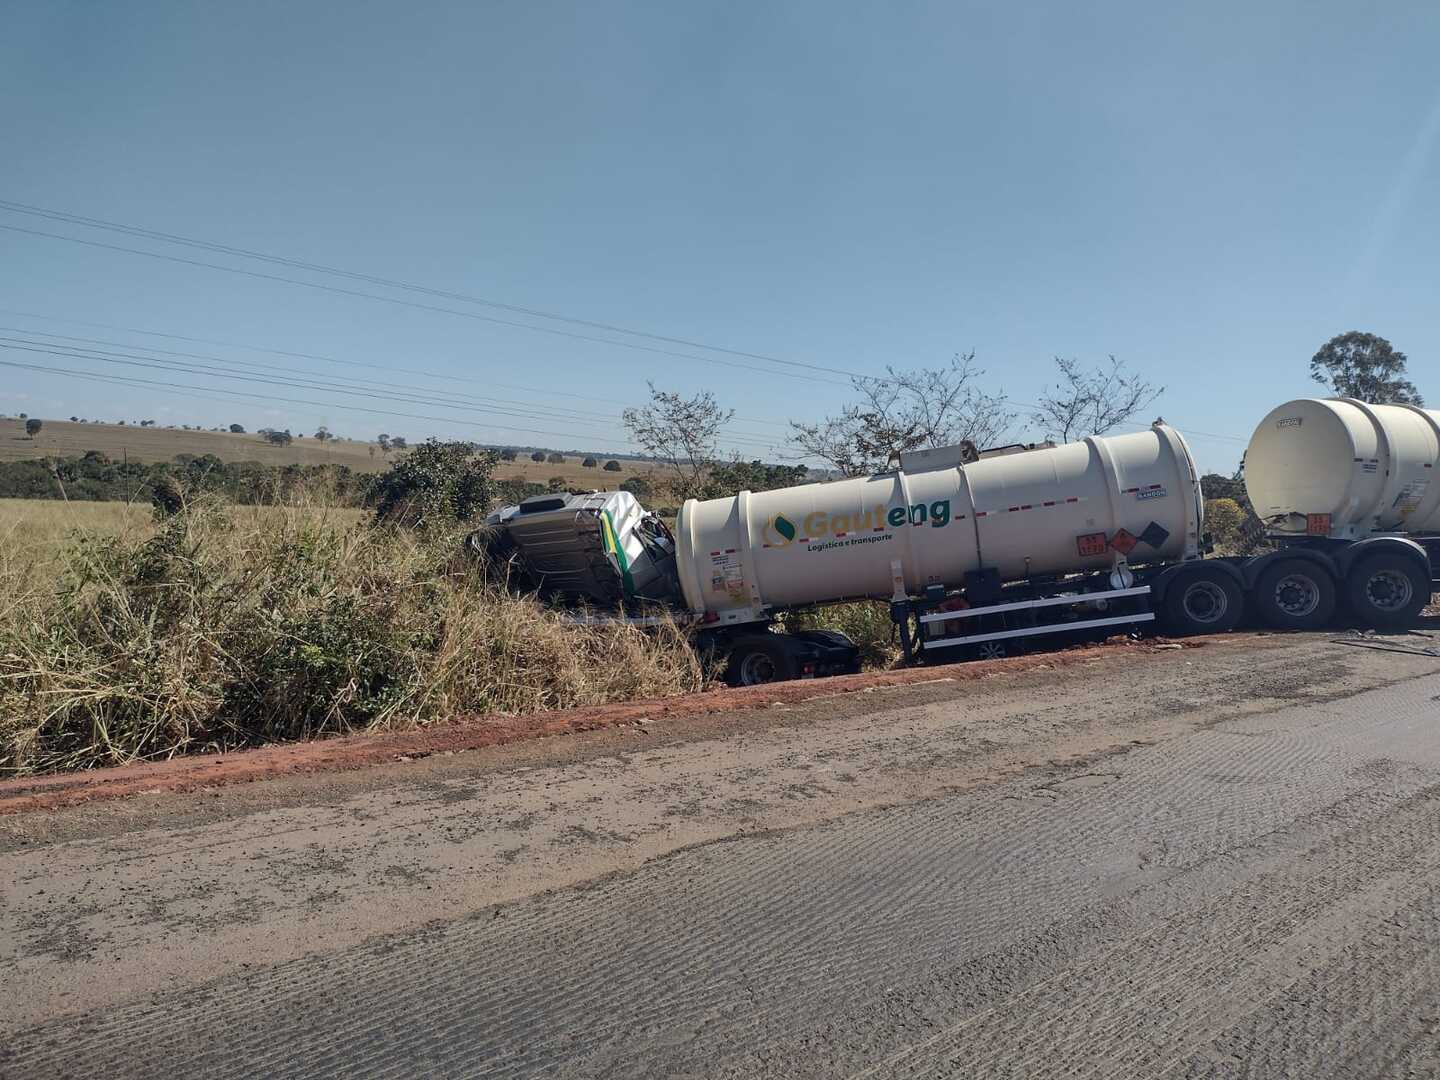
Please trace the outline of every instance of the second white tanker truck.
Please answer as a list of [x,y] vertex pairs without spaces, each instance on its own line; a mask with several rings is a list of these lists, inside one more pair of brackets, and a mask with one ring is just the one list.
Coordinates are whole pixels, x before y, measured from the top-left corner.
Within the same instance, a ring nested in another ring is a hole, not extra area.
[[[1182,434],[1160,421],[1145,431],[1054,446],[1004,448],[975,455],[967,446],[904,452],[893,472],[683,504],[673,533],[625,492],[540,496],[492,515],[474,543],[518,568],[524,585],[551,600],[591,610],[584,618],[678,617],[693,627],[697,647],[727,656],[729,681],[742,685],[855,670],[857,649],[835,631],[779,634],[771,626],[787,610],[861,599],[888,601],[907,663],[964,652],[995,657],[1035,637],[1120,630],[1151,622],[1173,635],[1228,632],[1248,614],[1276,629],[1320,629],[1340,613],[1362,626],[1388,629],[1410,625],[1431,596],[1431,550],[1403,528],[1429,512],[1440,526],[1440,484],[1424,485],[1440,461],[1440,414],[1421,414],[1428,427],[1357,402],[1306,402],[1284,405],[1263,422],[1250,446],[1247,483],[1258,512],[1271,514],[1276,551],[1250,558],[1209,558],[1199,474]],[[1341,480],[1328,472],[1343,450],[1353,450]],[[1365,417],[1379,434],[1365,436]]]

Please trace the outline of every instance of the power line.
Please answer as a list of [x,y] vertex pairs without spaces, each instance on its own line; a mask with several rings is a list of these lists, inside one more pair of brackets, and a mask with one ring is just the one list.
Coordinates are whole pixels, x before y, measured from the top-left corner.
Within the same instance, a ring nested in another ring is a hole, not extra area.
[[[205,365],[187,364],[146,356],[0,336],[0,347],[77,359],[94,360],[108,363],[271,386],[282,386],[384,400],[398,400],[456,411],[534,419],[550,419],[545,415],[504,408],[488,408],[450,403],[412,394],[396,393],[382,393],[361,389],[350,389],[334,383],[320,383],[274,376],[263,376],[231,373]],[[577,417],[555,417],[578,424],[593,424],[598,422]]]
[[[155,353],[201,360],[212,360],[237,367],[279,371],[287,373],[314,375],[323,378],[319,373],[298,371],[294,368],[275,364],[267,364],[256,361],[235,361],[212,355],[131,345],[123,342],[30,330],[14,327],[0,326],[0,331],[24,334],[37,334],[45,338],[53,338],[86,343],[90,345],[108,345],[128,349],[141,349],[145,354]],[[462,394],[451,394],[453,398],[479,404],[490,404],[532,406],[537,403],[497,398],[485,398]],[[603,413],[558,406],[554,411],[559,415],[570,415],[577,418],[594,417],[614,422],[616,418],[613,413]],[[416,388],[376,380],[352,379],[351,384],[397,390],[408,393]],[[93,352],[104,352],[108,350],[89,349],[84,346],[61,345],[57,347],[73,348]],[[5,340],[23,340],[29,344],[52,344],[28,339],[12,339]],[[345,387],[344,383],[333,383],[332,387]]]
[[[258,352],[295,359],[308,359],[341,366],[364,368],[394,374],[396,367],[351,359],[185,335],[9,309],[0,308],[0,313],[31,319],[112,330],[130,334]],[[581,393],[492,380],[487,378],[483,385],[542,394],[547,397],[560,396],[631,407],[635,402]],[[26,329],[19,332],[38,334],[48,337],[115,345],[128,348],[144,348],[148,351],[240,364],[247,362],[227,360],[212,355],[160,349],[152,346],[134,346],[126,343]],[[406,367],[404,373],[434,379],[479,385],[478,380],[438,372]],[[746,416],[736,416],[743,422],[783,428],[789,428],[789,422]],[[371,380],[355,379],[380,385],[395,385]],[[255,362],[249,362],[250,366],[273,367]],[[589,412],[585,410],[568,409],[572,412]]]
[[[0,360],[0,366],[49,374],[57,374],[89,381],[148,388],[159,387],[180,396],[201,398],[205,400],[250,399],[267,402],[281,402],[288,405],[310,405],[325,409],[422,420],[451,424],[456,423],[455,418],[354,406],[229,390],[211,387],[197,387],[190,384],[177,384],[129,376],[114,376],[39,365]],[[536,435],[542,435],[573,439],[575,432],[558,432],[486,423],[487,427]],[[177,386],[190,391],[204,391],[199,394],[176,391]],[[226,398],[207,397],[211,394],[223,394]]]
[[[381,384],[382,388],[388,387],[385,393],[376,393],[369,389],[335,382],[302,380],[275,375],[259,376],[233,373],[226,369],[204,364],[183,363],[149,355],[69,345],[0,335],[0,343],[9,342],[23,351],[38,351],[53,355],[143,367],[273,386],[286,386],[361,397],[403,401],[457,411],[510,416],[529,419],[570,421],[580,425],[614,427],[614,417],[606,414],[578,414],[571,416],[548,410],[540,413],[484,403],[480,398],[478,404],[440,400],[391,384]],[[770,437],[766,434],[725,429],[725,440],[736,445],[773,448]]]
[[[315,390],[352,397],[402,402],[454,411],[523,419],[562,419],[578,424],[597,425],[599,421],[531,413],[518,410],[459,405],[411,394],[377,393],[359,389],[349,389],[333,383],[320,383],[269,376],[234,374],[205,365],[185,364],[148,356],[69,346],[0,336],[0,348],[18,351],[192,375],[268,386]],[[765,441],[736,437],[726,432],[725,441],[732,445],[771,448]],[[581,436],[598,440],[612,437],[600,432],[584,432],[576,430],[565,434],[571,438]],[[464,417],[451,416],[443,419],[449,423],[478,421]],[[350,407],[337,403],[308,402],[325,407],[345,409]],[[510,430],[532,430],[521,428],[511,428],[485,420],[477,422]],[[218,393],[239,393],[211,386]],[[561,434],[556,432],[536,432],[544,434]]]
[[[885,383],[895,381],[893,377],[875,376],[826,365],[819,365],[657,334],[445,290],[203,240],[7,200],[0,200],[0,209],[66,223],[155,240],[394,288],[647,339],[845,377],[849,379]],[[845,386],[840,380],[797,375],[739,363],[587,335],[351,289],[102,242],[9,225],[0,225],[0,229],[209,269],[485,321],[491,323],[668,356]],[[1188,434],[1207,438],[1246,443],[1246,438],[1191,429]],[[1035,403],[1009,402],[1021,408],[1039,410]],[[1143,429],[1141,424],[1122,425]]]
[[649,340],[816,371],[841,372],[853,378],[876,378],[864,374],[670,336],[572,316],[537,308],[511,304],[477,296],[354,271],[150,229],[7,200],[0,200],[0,208],[13,212],[185,246],[344,278],[411,292],[480,305],[495,309]]
[[[365,298],[395,305],[448,314],[480,321],[649,353],[749,370],[766,374],[798,379],[807,382],[829,382],[839,385],[848,385],[837,380],[797,374],[744,363],[609,339],[488,316],[472,312],[272,274],[177,256],[0,223],[0,230],[64,241],[94,248],[129,253],[178,264],[200,267],[258,279],[284,283],[336,294]],[[807,365],[821,371],[834,370]],[[868,376],[851,376],[857,378],[873,378]]]
[[[323,355],[185,335],[1,308],[0,314],[81,326],[86,326],[145,336],[259,352],[284,357],[315,360],[333,364],[360,367],[394,373],[395,367],[349,359],[341,359]],[[506,388],[626,405],[630,402],[585,394],[546,389],[490,380],[490,385]],[[473,382],[465,377],[420,369],[407,369],[408,373],[441,380],[460,382]]]

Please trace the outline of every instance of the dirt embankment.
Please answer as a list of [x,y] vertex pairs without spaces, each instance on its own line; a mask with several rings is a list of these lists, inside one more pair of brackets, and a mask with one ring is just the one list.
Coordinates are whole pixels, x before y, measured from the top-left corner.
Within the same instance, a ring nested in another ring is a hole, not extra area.
[[[911,685],[942,680],[956,682],[1072,665],[1122,650],[1138,654],[1182,648],[1180,643],[1121,638],[1058,652],[990,661],[915,668],[738,689],[718,689],[686,696],[526,715],[483,715],[460,717],[449,723],[383,735],[359,735],[83,772],[0,781],[0,814],[69,806],[100,799],[165,792],[195,791],[281,776],[345,770],[557,736],[693,716],[758,709],[893,686]],[[1184,648],[1202,648],[1210,639],[1189,639]]]

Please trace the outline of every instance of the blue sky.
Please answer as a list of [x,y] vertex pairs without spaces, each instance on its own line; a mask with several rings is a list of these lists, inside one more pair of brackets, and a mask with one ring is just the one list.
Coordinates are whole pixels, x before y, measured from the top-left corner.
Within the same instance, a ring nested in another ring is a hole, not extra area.
[[[1282,399],[1315,392],[1306,361],[1330,335],[1354,328],[1381,333],[1406,352],[1419,389],[1440,402],[1440,8],[1432,3],[1074,4],[347,3],[52,3],[8,4],[0,53],[0,197],[793,361],[854,371],[937,364],[973,348],[990,388],[1033,403],[1051,377],[1056,353],[1098,363],[1110,352],[1168,388],[1153,409],[1188,432],[1205,468],[1230,471],[1255,421]],[[665,356],[0,230],[0,308],[341,358],[389,373],[0,314],[2,325],[189,351],[449,394],[504,397],[517,418],[265,387],[321,404],[223,402],[0,368],[0,412],[331,429],[364,438],[380,431],[621,449],[619,405],[644,399],[646,380],[683,391],[711,389],[738,413],[730,445],[773,458],[787,418],[813,419],[847,400],[844,382]],[[3,224],[277,272],[275,268],[0,211]],[[10,351],[0,359],[193,383],[207,380]],[[589,334],[578,327],[459,304],[465,310]],[[442,417],[429,421],[352,412],[341,403]],[[289,276],[400,295],[297,271]]]

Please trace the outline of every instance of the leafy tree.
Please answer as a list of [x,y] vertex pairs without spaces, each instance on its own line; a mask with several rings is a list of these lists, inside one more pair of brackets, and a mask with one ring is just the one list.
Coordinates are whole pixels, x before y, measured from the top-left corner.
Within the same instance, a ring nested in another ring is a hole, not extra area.
[[1074,359],[1054,358],[1061,375],[1059,382],[1041,395],[1039,408],[1033,412],[1033,419],[1042,426],[1046,436],[1064,443],[1094,435],[1105,434],[1127,421],[1163,393],[1164,387],[1151,384],[1138,374],[1130,371],[1112,355],[1107,366],[1101,365],[1092,370],[1084,368]]
[[733,410],[721,408],[712,392],[702,391],[686,399],[676,392],[660,390],[650,383],[650,403],[644,406],[625,408],[621,418],[636,444],[665,464],[668,471],[669,487],[678,498],[689,498],[703,486],[706,470],[716,458],[719,433],[733,417]]
[[537,463],[544,462],[546,457],[545,453],[542,451],[536,451],[531,453],[530,457],[532,461]]
[[376,480],[373,495],[377,522],[416,526],[468,520],[488,507],[495,493],[492,477],[497,458],[490,452],[476,452],[470,444],[462,442],[444,442],[431,438],[391,466],[389,471]]
[[25,427],[26,434],[32,441],[41,430],[43,425],[40,419],[30,418],[26,420]]
[[20,412],[18,415],[18,419],[24,420],[28,419],[28,414],[24,412]]
[[278,446],[289,446],[293,441],[293,437],[288,429],[283,431],[273,430],[268,430],[264,433],[265,437],[270,444]]
[[556,453],[550,453],[546,459],[549,464],[563,464],[566,462],[566,458],[562,454]]
[[322,425],[317,430],[314,437],[322,443],[335,438],[329,431],[328,428]]
[[1221,499],[1232,500],[1243,507],[1247,497],[1243,480],[1237,477],[1228,477],[1221,474],[1204,474],[1201,479],[1202,490],[1207,501]]
[[548,492],[546,486],[517,478],[513,478],[499,481],[495,484],[496,498],[501,504],[508,505],[518,504],[527,498]]
[[622,471],[622,467],[619,461],[611,459],[606,461],[603,467],[604,471],[617,472]]
[[1237,552],[1244,544],[1243,532],[1246,514],[1239,503],[1230,498],[1217,498],[1205,500],[1205,526],[1217,548],[1222,554]]
[[388,455],[392,447],[391,438],[387,433],[382,433],[377,436],[376,442],[383,454]]
[[511,448],[506,448],[499,453],[500,460],[508,462],[512,462],[516,460],[518,455],[515,449]]
[[243,426],[237,423],[233,423],[229,425],[229,433],[238,434],[244,434],[246,430]]
[[[1254,511],[1243,483],[1243,465],[1234,476],[1207,474],[1200,479],[1205,499],[1205,531],[1209,533],[1219,553],[1226,555],[1246,555],[1255,554],[1267,548],[1264,525]],[[1238,523],[1234,517],[1238,512]]]
[[589,468],[598,468],[599,463],[595,457],[585,457],[582,463],[582,467]]
[[1414,384],[1406,378],[1407,357],[1384,338],[1369,333],[1351,331],[1332,338],[1310,360],[1310,373],[1315,381],[1329,386],[1336,396],[1354,398],[1373,404],[1401,404],[1424,405],[1423,399]]
[[709,471],[702,489],[697,497],[706,499],[733,496],[741,490],[763,491],[805,483],[808,469],[805,465],[773,465],[764,463],[757,459],[748,462],[737,459],[729,462],[715,464]]
[[561,476],[551,477],[546,487],[549,494],[569,492],[569,482],[565,477]]
[[889,366],[885,377],[855,377],[850,381],[859,400],[818,423],[791,422],[793,438],[801,456],[817,458],[845,476],[867,475],[886,469],[895,455],[914,449],[971,442],[983,447],[994,444],[1016,419],[1003,394],[989,394],[977,386],[983,371],[975,365],[973,353],[956,355],[948,365],[930,369],[900,370]]
[[400,450],[404,450],[408,448],[408,444],[406,438],[402,436],[392,436],[390,441],[393,449]]
[[80,422],[78,416],[70,416],[70,422],[76,423]]
[[642,503],[651,497],[653,493],[652,485],[645,476],[634,476],[621,483],[620,490],[631,493]]

